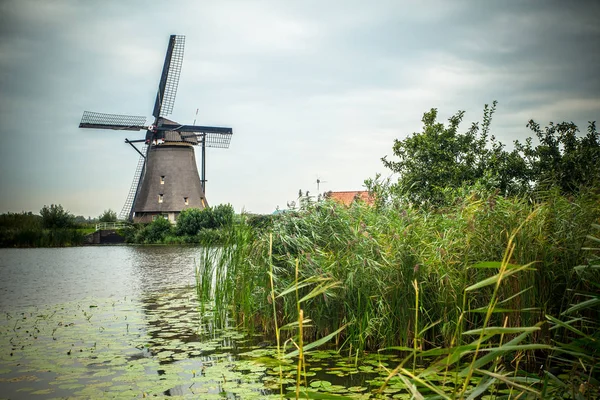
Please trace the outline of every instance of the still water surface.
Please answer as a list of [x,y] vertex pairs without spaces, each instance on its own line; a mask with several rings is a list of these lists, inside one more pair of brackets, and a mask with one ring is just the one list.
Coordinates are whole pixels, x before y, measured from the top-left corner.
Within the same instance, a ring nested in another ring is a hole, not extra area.
[[[0,398],[18,399],[81,398],[161,398],[166,397],[214,399],[254,399],[281,398],[279,394],[295,392],[296,376],[295,359],[274,360],[275,349],[260,336],[251,335],[226,324],[219,329],[214,328],[210,305],[198,301],[195,289],[195,264],[200,261],[203,249],[196,247],[157,246],[137,247],[116,246],[48,249],[0,249]],[[362,399],[389,397],[374,393],[388,374],[383,367],[391,367],[399,361],[392,358],[385,360],[379,355],[372,359],[364,358],[356,365],[356,359],[330,351],[313,351],[306,359],[310,369],[303,377],[312,389]],[[386,393],[397,397],[404,388],[390,383]]]
[[239,394],[240,373],[234,371],[234,340],[245,340],[244,335],[232,330],[210,330],[210,312],[200,305],[195,293],[195,263],[202,249],[195,247],[156,246],[140,247],[115,246],[47,249],[0,249],[0,398],[20,399],[39,398],[136,398],[177,396],[193,398],[258,398],[268,395],[259,375],[252,377],[244,395]]
[[0,249],[0,311],[6,311],[43,304],[52,304],[98,297],[106,298],[138,297],[151,292],[160,292],[174,288],[194,285],[194,275],[195,261],[199,256],[201,249],[193,247],[151,246],[104,246],[98,247],[51,248],[27,249]]

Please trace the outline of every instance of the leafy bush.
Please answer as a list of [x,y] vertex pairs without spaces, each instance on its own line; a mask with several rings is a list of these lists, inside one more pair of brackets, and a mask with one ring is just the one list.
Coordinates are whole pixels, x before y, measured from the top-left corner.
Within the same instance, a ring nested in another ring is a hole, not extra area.
[[167,219],[159,217],[153,221],[137,232],[135,239],[135,243],[140,243],[151,244],[162,243],[167,236],[173,232],[173,227]]
[[210,206],[202,210],[195,208],[187,209],[182,211],[177,218],[176,233],[179,237],[184,235],[193,236],[197,235],[201,230],[208,229],[217,229],[229,226],[233,223],[234,212],[233,207],[229,204],[224,205],[222,204],[211,208]]
[[116,222],[117,220],[117,213],[111,209],[107,209],[109,210],[105,210],[98,218],[98,222]]
[[44,228],[52,229],[71,228],[74,224],[74,216],[62,207],[62,205],[57,205],[51,204],[51,206],[49,207],[45,205],[40,211],[40,215],[42,216],[42,224]]
[[42,226],[42,219],[39,215],[35,215],[31,212],[25,213],[9,213],[4,214],[0,215],[0,228],[13,229],[40,229]]
[[208,210],[208,208],[203,210],[196,208],[191,208],[182,211],[177,218],[177,222],[175,230],[178,236],[183,236],[185,235],[192,236],[196,234],[207,225],[210,223],[210,215],[204,210]]
[[255,229],[260,230],[265,230],[269,229],[273,227],[274,219],[277,215],[269,214],[264,215],[258,214],[251,214],[246,216],[245,222],[250,226]]
[[212,223],[213,225],[209,227],[214,229],[229,226],[233,223],[234,214],[234,210],[231,204],[220,204],[209,210],[212,211]]

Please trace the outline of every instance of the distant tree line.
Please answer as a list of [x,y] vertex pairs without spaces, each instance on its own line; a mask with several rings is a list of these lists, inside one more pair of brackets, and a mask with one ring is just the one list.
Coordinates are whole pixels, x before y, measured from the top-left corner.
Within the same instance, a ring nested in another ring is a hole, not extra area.
[[113,222],[117,220],[116,212],[110,209],[106,210],[98,218],[75,216],[59,204],[43,205],[38,216],[32,212],[12,213],[0,214],[0,247],[58,247],[79,245],[84,244],[84,236],[94,231],[96,222]]
[[[0,215],[0,247],[56,247],[82,245],[85,240],[85,236],[95,231],[95,223],[100,222],[117,222],[117,213],[109,208],[96,218],[76,217],[59,204],[42,207],[38,216],[31,212],[15,213],[8,213]],[[176,225],[161,217],[148,224],[133,224],[127,228],[121,229],[119,233],[124,237],[128,243],[147,244],[218,244],[226,234],[225,230],[233,225],[235,221],[235,214],[233,208],[230,204],[223,204],[213,207],[208,207],[202,210],[193,208],[180,212]]]

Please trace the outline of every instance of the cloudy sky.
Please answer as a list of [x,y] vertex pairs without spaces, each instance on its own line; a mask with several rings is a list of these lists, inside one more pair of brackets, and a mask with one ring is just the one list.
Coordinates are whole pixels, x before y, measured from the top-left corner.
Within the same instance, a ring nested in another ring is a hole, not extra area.
[[78,129],[83,111],[151,116],[169,34],[186,35],[185,57],[172,119],[191,125],[199,108],[197,124],[233,127],[234,135],[229,149],[207,149],[207,196],[210,204],[231,203],[237,211],[268,213],[294,199],[300,189],[317,193],[317,176],[323,181],[319,191],[362,190],[364,180],[379,172],[388,175],[379,158],[390,153],[393,141],[420,130],[422,113],[435,106],[444,120],[459,110],[467,111],[463,128],[481,119],[483,104],[499,101],[491,132],[507,144],[530,135],[525,123],[532,118],[544,125],[551,121],[573,121],[584,129],[588,120],[600,120],[600,1],[402,1],[398,0],[280,1],[119,1],[1,0],[0,5],[0,212],[39,211],[44,204],[61,204],[76,215],[97,216],[108,207],[119,212],[130,188],[138,156],[123,140],[141,138],[144,133]]

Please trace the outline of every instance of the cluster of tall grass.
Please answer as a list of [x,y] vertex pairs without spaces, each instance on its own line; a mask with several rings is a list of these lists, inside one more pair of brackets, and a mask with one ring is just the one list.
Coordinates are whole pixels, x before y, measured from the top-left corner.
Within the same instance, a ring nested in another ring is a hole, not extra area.
[[56,229],[25,228],[23,229],[0,229],[0,247],[22,247],[26,248],[43,247],[66,247],[83,245],[85,241],[85,236],[89,230],[72,228]]
[[[531,326],[511,326],[506,315],[502,325],[493,325],[493,314],[506,314],[500,289],[510,283],[508,278],[515,277],[530,269],[531,264],[517,265],[509,263],[516,247],[514,240],[520,228],[512,234],[501,262],[477,264],[476,268],[497,267],[497,274],[465,288],[465,296],[485,287],[491,287],[493,291],[488,301],[484,320],[479,327],[462,333],[456,332],[451,345],[427,350],[394,347],[390,349],[408,350],[409,354],[389,373],[380,391],[393,379],[401,380],[414,398],[471,399],[481,398],[594,399],[600,397],[600,335],[599,331],[600,277],[599,247],[582,247],[582,250],[591,252],[586,264],[574,267],[573,303],[563,310],[558,318],[549,314],[544,315],[544,319]],[[532,372],[527,363],[527,354],[532,351],[545,351],[546,355]],[[600,243],[600,238],[592,235],[585,235],[589,242]],[[419,290],[415,279],[416,304],[419,304]],[[600,224],[591,224],[596,233],[600,235]],[[540,339],[533,336],[545,329],[547,333]],[[419,370],[415,368],[417,360],[426,367]],[[414,343],[420,339],[421,333],[415,333]],[[470,311],[463,311],[459,320],[468,315]],[[521,291],[508,299],[519,297]],[[419,311],[417,306],[414,313],[417,318]],[[464,335],[471,340],[461,340]]]
[[[231,311],[239,324],[271,334],[279,340],[280,333],[299,340],[296,329],[280,331],[282,326],[303,325],[301,340],[314,341],[335,333],[335,342],[340,351],[352,354],[389,348],[411,352],[414,359],[446,354],[445,368],[457,361],[474,360],[483,353],[495,355],[483,360],[499,362],[501,352],[503,363],[532,371],[547,365],[556,343],[574,343],[577,335],[598,340],[597,330],[599,279],[583,284],[575,266],[588,266],[590,253],[586,248],[594,222],[599,223],[600,203],[597,193],[583,192],[569,198],[551,190],[536,198],[507,198],[478,186],[454,192],[453,201],[438,209],[415,208],[399,199],[374,207],[356,201],[350,208],[326,201],[313,204],[300,211],[278,214],[268,229],[257,230],[243,224],[236,226],[218,251],[207,250],[198,267],[198,295],[203,300],[214,300],[221,320]],[[559,318],[583,295],[594,299],[587,315],[563,321]],[[508,345],[498,354],[489,349]],[[402,375],[412,382],[418,382],[419,377]],[[577,357],[579,353],[573,349],[566,359]],[[485,383],[502,378],[487,376]],[[477,364],[470,373],[483,365]]]
[[0,247],[62,247],[82,245],[86,234],[94,231],[83,224],[72,224],[68,226],[54,226],[47,224],[42,216],[30,213],[8,213],[0,215]]

